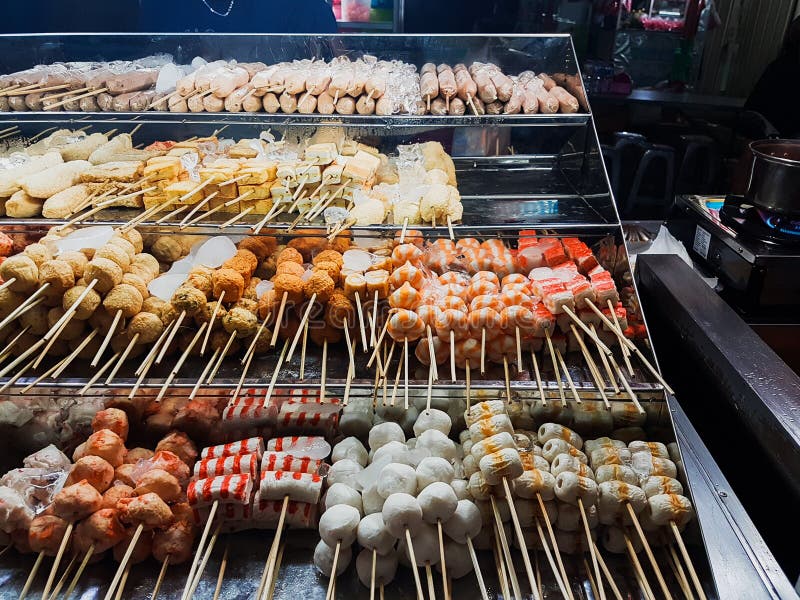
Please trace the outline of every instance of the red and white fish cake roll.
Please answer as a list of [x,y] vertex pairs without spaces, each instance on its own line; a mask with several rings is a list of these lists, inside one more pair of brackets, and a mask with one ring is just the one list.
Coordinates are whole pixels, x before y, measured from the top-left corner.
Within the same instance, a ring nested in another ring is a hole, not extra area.
[[[297,388],[290,390],[288,402],[295,403],[307,403],[316,404],[320,403],[320,394],[318,390],[303,388]],[[326,397],[325,402],[327,404],[339,404],[341,400],[334,398]]]
[[261,471],[285,471],[314,474],[318,474],[321,466],[325,463],[320,459],[316,459],[306,456],[299,456],[284,452],[266,452],[262,458]]
[[302,411],[320,414],[337,414],[342,408],[337,400],[330,402],[326,400],[325,402],[301,401],[292,399],[283,403],[280,413]]
[[252,437],[221,445],[213,446],[204,448],[201,453],[201,459],[213,458],[217,458],[242,454],[256,454],[260,457],[264,452],[264,443],[262,438],[258,437]]
[[223,503],[249,504],[253,488],[253,478],[244,474],[234,474],[190,481],[187,491],[187,500],[191,507],[198,508],[211,505],[216,501]]
[[282,500],[288,496],[290,500],[315,504],[319,502],[322,490],[322,477],[317,474],[282,471],[262,471],[259,492],[260,501],[269,500]]
[[285,410],[285,406],[281,411],[278,418],[278,425],[284,432],[314,432],[324,434],[332,434],[338,422],[338,409],[334,412],[325,411],[319,412],[312,408],[313,405],[305,405],[308,409],[290,410]]
[[[287,505],[285,520],[285,524],[290,527],[304,529],[316,529],[317,525],[318,510],[317,505],[303,502],[290,501]],[[260,528],[273,529],[277,527],[283,507],[283,500],[258,500],[254,503],[253,520],[255,526]]]
[[251,427],[259,427],[276,424],[278,409],[274,406],[264,406],[260,404],[241,405],[237,404],[227,406],[223,412],[223,427],[228,428],[235,427],[241,424]]
[[245,454],[225,457],[206,459],[196,462],[194,468],[194,477],[197,479],[204,479],[208,478],[234,474],[245,474],[255,477],[258,471],[260,458],[257,454]]

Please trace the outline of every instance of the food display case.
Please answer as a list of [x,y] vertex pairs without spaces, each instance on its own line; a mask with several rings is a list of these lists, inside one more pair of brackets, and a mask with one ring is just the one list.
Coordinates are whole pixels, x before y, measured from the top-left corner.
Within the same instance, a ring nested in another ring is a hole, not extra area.
[[[408,309],[396,290],[375,304],[356,296],[340,333],[317,345],[314,335],[330,323],[312,311],[316,295],[291,309],[295,327],[275,326],[275,336],[254,355],[264,324],[239,339],[232,315],[247,304],[228,304],[224,325],[202,355],[218,309],[205,321],[175,314],[155,346],[138,345],[128,315],[109,313],[105,329],[93,324],[71,340],[58,341],[89,291],[58,308],[37,338],[23,325],[4,338],[0,368],[6,471],[51,442],[70,452],[89,435],[92,415],[105,406],[125,410],[135,442],[150,447],[173,428],[188,433],[199,448],[258,435],[267,440],[311,432],[332,445],[349,435],[366,442],[375,426],[393,422],[418,444],[425,431],[414,424],[433,409],[448,415],[453,439],[477,405],[500,401],[518,433],[552,423],[573,428],[586,440],[607,436],[652,442],[677,471],[696,514],[681,535],[676,526],[645,535],[638,521],[609,521],[596,543],[581,545],[582,526],[561,531],[564,568],[558,569],[533,508],[523,533],[513,506],[504,520],[494,504],[503,493],[490,490],[483,506],[498,519],[496,552],[480,550],[475,558],[490,597],[743,597],[782,597],[787,588],[735,497],[717,495],[724,480],[660,375],[631,273],[619,218],[604,169],[592,117],[569,36],[428,36],[384,35],[296,36],[187,34],[183,35],[91,35],[0,36],[0,72],[15,73],[42,64],[135,60],[158,56],[158,71],[204,59],[273,64],[296,61],[399,61],[424,74],[427,65],[494,65],[520,87],[526,71],[542,74],[577,103],[569,112],[512,111],[501,103],[496,114],[429,114],[418,76],[414,90],[401,90],[390,114],[232,112],[13,110],[0,113],[9,170],[17,156],[62,128],[81,140],[94,133],[132,136],[130,151],[144,164],[177,148],[164,142],[190,140],[179,169],[190,173],[200,159],[205,168],[244,139],[257,160],[296,160],[322,138],[358,152],[382,157],[396,169],[398,182],[383,218],[361,223],[352,216],[364,199],[356,193],[336,214],[321,210],[289,215],[267,208],[265,216],[239,202],[233,212],[165,202],[168,206],[108,206],[91,195],[71,212],[49,219],[40,214],[0,217],[0,227],[22,255],[32,243],[57,257],[93,240],[138,231],[145,250],[161,244],[159,271],[185,279],[203,251],[212,269],[225,270],[225,244],[270,244],[248,274],[273,283],[253,290],[251,313],[277,284],[280,247],[296,248],[306,264],[324,250],[340,248],[344,265],[355,272],[417,270],[438,285],[462,285],[441,277],[454,272],[467,289],[475,272],[522,276],[524,286],[539,285],[545,324],[528,336],[502,320],[502,336],[481,321],[470,326],[473,352],[456,364],[453,328],[403,337],[388,333],[392,319]],[[224,521],[209,535],[213,515],[199,518],[206,549],[181,566],[148,560],[119,571],[110,558],[89,566],[75,588],[82,598],[111,597],[117,585],[123,597],[179,596],[234,598],[338,597],[370,595],[351,564],[332,586],[313,564],[319,540],[316,528],[291,530],[265,566],[273,535]],[[425,195],[435,186],[456,187],[460,210],[436,221],[399,221],[391,212],[411,194]],[[611,289],[606,308],[546,291],[533,272],[548,278],[567,262],[576,277],[597,293]],[[403,175],[422,164],[424,143],[452,157],[452,184],[432,181],[429,169],[422,172],[424,191],[404,184]],[[472,573],[442,586],[441,576],[425,563],[429,595],[478,597],[483,591]],[[6,589],[23,590],[36,556],[8,550],[0,563]],[[372,593],[391,598],[413,597],[420,589],[419,573],[403,567],[394,580]],[[231,423],[224,416],[239,406],[264,408],[263,420]],[[111,200],[149,190],[147,170],[123,189],[114,186]],[[35,286],[17,304],[54,306],[47,291]],[[67,553],[46,588],[66,586],[71,556]],[[316,412],[279,413],[296,395],[317,407]],[[6,81],[6,94],[24,95],[47,84]],[[614,522],[623,542],[617,555],[601,549]],[[440,247],[452,248],[443,263],[427,259]],[[296,205],[306,179],[281,201]],[[316,265],[297,276],[305,282],[327,268]],[[199,571],[194,592],[185,586],[189,569]],[[218,307],[223,305],[214,275],[208,275]],[[32,594],[45,587],[44,574],[33,579]],[[508,344],[495,353],[487,349],[500,337]],[[93,357],[85,348],[108,338]],[[497,255],[469,253],[472,243]],[[19,317],[8,310],[0,329]],[[516,549],[525,536],[532,555]],[[62,96],[86,94],[82,88],[69,88]],[[260,529],[282,529],[283,518]],[[163,98],[173,92],[152,82]],[[389,91],[396,73],[388,67]],[[505,581],[507,563],[516,573]],[[359,191],[372,193],[373,180]],[[177,253],[166,261],[172,243]]]

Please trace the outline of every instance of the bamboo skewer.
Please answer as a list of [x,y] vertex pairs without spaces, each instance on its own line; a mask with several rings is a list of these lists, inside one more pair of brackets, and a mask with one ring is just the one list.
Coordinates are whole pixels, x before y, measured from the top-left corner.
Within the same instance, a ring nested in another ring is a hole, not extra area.
[[72,580],[64,595],[63,600],[69,600],[69,599],[89,561],[94,552],[95,545],[93,543],[87,551]]
[[573,397],[578,405],[582,402],[579,394],[576,389],[573,381],[566,364],[561,353],[559,349],[556,348],[555,350],[561,369],[564,374]]
[[71,559],[55,586],[48,600],[56,600],[63,586],[66,582],[75,564],[78,556],[74,554]]
[[672,597],[664,579],[649,543],[645,535],[637,516],[629,502],[626,502],[627,511],[639,536],[649,561],[652,567],[665,598],[672,600]]
[[105,373],[115,362],[120,355],[120,352],[117,352],[106,362],[84,386],[78,392],[78,396],[83,396]]
[[195,334],[189,344],[180,357],[164,382],[155,401],[158,402],[163,398],[169,387],[172,382],[202,335],[204,331],[207,327],[208,323],[202,323],[200,327]]
[[602,377],[596,364],[592,358],[591,355],[582,338],[573,324],[570,324],[571,329],[578,342],[585,361],[595,382],[597,389],[606,408],[610,411],[611,405],[605,393],[605,382]]
[[626,533],[624,537],[628,554],[635,571],[637,579],[646,597],[651,600],[655,598],[637,556],[631,541]]
[[701,600],[706,600],[706,596],[697,573],[687,549],[680,531],[674,521],[670,521],[670,528],[675,538],[682,556],[686,564],[692,582],[698,595]]
[[132,350],[139,338],[140,334],[136,333],[131,339],[127,347],[122,352],[117,362],[105,382],[105,385],[110,385],[119,370]]
[[222,525],[221,521],[217,526],[207,546],[200,564],[197,570],[193,581],[188,593],[185,597],[185,600],[188,600],[193,597],[201,579],[206,566],[217,540]]
[[123,315],[123,310],[117,310],[107,333],[96,353],[90,363],[90,367],[96,367],[100,359],[107,348],[116,331],[118,325]]
[[156,600],[162,584],[164,580],[167,570],[169,566],[170,559],[170,555],[168,553],[163,562],[151,596],[150,600]]
[[607,566],[599,549],[594,541],[591,541],[600,566],[614,594],[616,600],[623,600],[623,597],[612,576]]
[[466,542],[473,565],[473,569],[477,578],[482,600],[489,600],[488,592],[485,584],[481,570],[471,538],[466,538]]
[[53,563],[46,583],[41,597],[45,600],[48,596],[52,585],[59,566],[73,531],[74,523],[70,521],[65,531]]
[[111,600],[113,597],[122,576],[125,571],[134,549],[144,529],[143,525],[139,524],[136,529],[122,559],[119,564],[108,590],[103,600]]
[[605,600],[606,597],[595,549],[588,520],[584,506],[581,498],[579,496],[578,501],[578,505],[588,545],[596,579],[596,583],[599,593],[599,597],[601,600]]
[[[541,524],[540,519],[536,516],[535,523],[539,539],[545,553],[547,560],[563,598],[572,600],[573,596],[567,582],[565,572],[562,567],[561,572],[555,561]],[[554,551],[560,562],[560,557],[556,548]],[[548,517],[543,515],[544,522],[548,522]]]
[[568,584],[568,580],[555,535],[551,524],[547,514],[543,499],[540,493],[537,493],[536,496],[539,508],[548,533],[548,536],[551,543],[563,582],[564,590],[561,591],[565,595],[569,594],[569,598],[573,598],[571,590]]
[[19,597],[19,600],[24,600],[31,588],[40,567],[43,561],[45,555],[44,551],[40,551],[24,585]]
[[227,542],[225,547],[221,561],[214,593],[212,600],[218,600],[221,591],[227,565],[230,542]]
[[[208,324],[200,351],[200,356],[204,356],[213,327],[214,322],[224,299],[225,292],[224,288],[220,293],[219,297],[216,301],[214,309],[209,319]],[[257,338],[257,336],[254,340],[253,346]]]
[[[612,369],[611,368],[608,358],[605,353],[603,353],[598,347],[598,353],[600,357],[607,375],[611,384],[612,389],[614,390],[615,394],[619,394],[620,390],[616,382],[616,378]],[[590,327],[593,332],[595,332],[594,324],[591,324]]]
[[560,398],[563,406],[567,406],[567,404],[562,384],[560,371],[551,338],[549,329],[545,329],[546,340],[553,366],[555,378],[557,383]]
[[509,569],[509,575],[515,600],[522,600],[519,584],[513,564],[510,549],[501,518],[494,495],[490,495],[490,499],[491,505],[494,516],[495,533],[499,538],[504,557]]
[[531,590],[534,596],[534,600],[541,600],[536,591],[536,585],[531,563],[528,549],[516,509],[508,480],[505,476],[502,481],[506,499],[509,507],[521,554]]
[[192,400],[198,393],[203,382],[216,360],[221,351],[221,348],[216,348],[210,360],[205,367],[202,372],[195,385],[189,395],[189,400]]
[[545,394],[540,372],[537,359],[534,351],[531,349],[531,355],[535,378],[537,385],[541,402],[542,402],[543,406],[547,406],[547,400]]

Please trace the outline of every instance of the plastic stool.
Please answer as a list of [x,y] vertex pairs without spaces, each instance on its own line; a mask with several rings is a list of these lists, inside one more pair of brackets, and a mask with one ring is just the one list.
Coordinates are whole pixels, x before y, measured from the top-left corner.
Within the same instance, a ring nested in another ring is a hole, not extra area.
[[[672,147],[659,144],[648,144],[643,156],[639,163],[628,197],[625,203],[625,216],[630,218],[638,205],[660,206],[660,213],[666,216],[673,202],[675,151]],[[655,190],[658,195],[646,195],[642,185],[647,181],[648,187],[660,175],[660,184]]]
[[613,195],[619,205],[624,205],[639,162],[648,144],[645,137],[639,134],[627,132],[614,132],[614,145],[601,145],[601,150],[609,177]]
[[675,185],[676,193],[686,193],[705,194],[717,192],[715,188],[720,168],[720,156],[716,145],[713,139],[704,135],[681,135],[680,139],[683,152]]

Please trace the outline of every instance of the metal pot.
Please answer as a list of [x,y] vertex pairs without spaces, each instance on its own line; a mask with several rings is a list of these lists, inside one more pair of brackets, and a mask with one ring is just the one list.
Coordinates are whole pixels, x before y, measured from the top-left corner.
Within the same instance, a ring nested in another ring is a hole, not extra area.
[[750,203],[765,210],[784,215],[795,216],[800,214],[800,140],[776,139],[778,140],[759,140],[751,143],[750,148],[754,158],[747,190],[745,196]]

